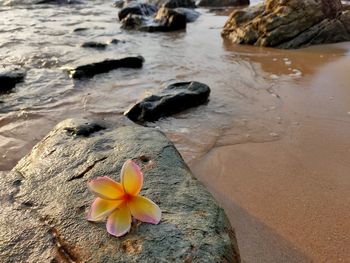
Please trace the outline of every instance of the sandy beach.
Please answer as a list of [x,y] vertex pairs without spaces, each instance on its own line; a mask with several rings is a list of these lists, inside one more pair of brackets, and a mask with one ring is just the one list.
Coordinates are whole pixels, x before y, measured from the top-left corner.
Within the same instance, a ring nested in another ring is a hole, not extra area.
[[308,77],[295,83],[295,87],[284,88],[282,84],[276,90],[282,102],[278,109],[283,127],[283,133],[274,135],[279,139],[269,142],[257,142],[220,145],[220,141],[226,141],[224,135],[213,149],[200,160],[192,164],[192,168],[197,177],[209,187],[224,207],[236,231],[241,255],[243,262],[349,262],[350,256],[350,137],[350,77],[348,71],[350,64],[350,59],[345,57],[321,67]]
[[[0,1],[0,54],[3,68],[11,72],[20,69],[25,77],[10,90],[0,96],[0,174],[5,178],[21,159],[59,123],[68,118],[102,121],[118,127],[137,125],[123,113],[145,98],[163,91],[170,83],[197,81],[211,88],[209,99],[203,103],[152,122],[143,123],[144,126],[162,131],[176,147],[197,178],[204,183],[223,208],[236,232],[242,263],[257,263],[350,262],[350,42],[321,45],[297,49],[284,49],[235,44],[231,37],[221,35],[233,9],[202,7],[192,10],[198,17],[192,22],[182,15],[182,30],[150,33],[134,29],[126,30],[123,22],[116,19],[122,8],[114,8],[110,0],[80,1],[84,4],[65,4],[66,0],[56,0],[57,4],[35,5],[29,0]],[[142,68],[115,68],[109,72],[103,71],[88,79],[72,79],[66,70],[95,65],[110,59],[117,60],[141,55],[144,59]],[[346,41],[343,27],[337,27],[340,31],[329,30],[329,21],[324,22],[326,33],[317,36],[329,36],[331,40],[309,43],[314,44]],[[308,17],[302,12],[295,18],[296,36],[300,36],[308,27],[315,35],[320,23],[304,26],[300,18]],[[90,162],[80,161],[88,167],[76,172],[78,179],[85,180],[84,174],[95,176],[93,167],[107,156]],[[265,26],[271,28],[282,23],[280,34],[275,34],[275,41],[280,36],[289,41],[289,20],[283,23],[276,17],[276,24]],[[79,211],[82,220],[77,223],[85,222],[84,207],[90,205],[90,201],[81,206],[81,199],[77,198],[76,207],[69,206],[68,211]],[[56,191],[56,180],[49,184],[58,198],[54,200],[59,206],[72,199],[64,200]],[[5,192],[9,210],[23,216],[22,210],[12,209],[12,192]],[[26,197],[17,191],[21,181],[9,181],[5,180],[19,197]],[[6,243],[10,248],[18,242],[17,234],[3,224],[15,240]],[[21,244],[27,251],[27,240],[37,245],[30,232]],[[185,185],[177,196],[195,195]],[[3,245],[4,258],[12,260],[7,254],[17,252]],[[187,217],[181,206],[167,209]],[[19,206],[32,207],[37,211],[36,203],[26,201]],[[88,243],[82,246],[83,253],[93,251]],[[3,223],[15,216],[3,213]],[[75,188],[80,196],[87,184]],[[144,14],[141,18],[154,22],[154,17]],[[45,175],[47,171],[37,172],[31,179]],[[324,10],[314,16],[323,21]],[[189,253],[196,252],[192,244],[188,243]],[[78,240],[95,241],[83,236]],[[152,189],[146,191],[157,192],[158,184]],[[277,7],[279,11],[295,9]],[[67,178],[62,188],[73,179]],[[340,19],[336,15],[333,22],[338,23]],[[37,230],[23,224],[29,231]],[[315,4],[327,1],[307,1]],[[49,213],[60,210],[48,208]],[[219,262],[205,259],[200,262]],[[318,9],[313,6],[308,14]],[[177,244],[172,240],[166,243],[161,244]],[[28,196],[34,192],[28,187]],[[81,242],[72,241],[72,247]],[[184,259],[178,253],[175,259]],[[289,3],[293,1],[275,1],[281,3]],[[262,1],[252,0],[251,5]],[[21,251],[17,256],[26,257]],[[23,232],[16,227],[19,236]],[[164,252],[173,252],[165,247]],[[175,184],[164,179],[164,183]],[[184,228],[187,224],[179,220]],[[67,157],[67,164],[73,162]],[[98,174],[105,174],[102,168]],[[167,163],[163,167],[173,167]],[[48,149],[49,155],[55,152]],[[214,235],[221,231],[213,230]],[[57,226],[66,221],[62,219]],[[56,178],[53,172],[49,175]]]

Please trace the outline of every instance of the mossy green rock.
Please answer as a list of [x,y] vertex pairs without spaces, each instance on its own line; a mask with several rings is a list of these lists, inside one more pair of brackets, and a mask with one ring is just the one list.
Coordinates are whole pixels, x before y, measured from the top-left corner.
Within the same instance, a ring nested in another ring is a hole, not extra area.
[[[0,174],[0,197],[2,208],[0,219],[0,262],[202,262],[239,262],[239,255],[234,232],[224,212],[203,185],[194,178],[173,144],[158,130],[135,126],[115,128],[107,124],[83,120],[66,120],[60,124],[33,148],[32,152],[21,160],[11,172]],[[154,225],[137,222],[133,222],[130,233],[120,239],[107,234],[105,223],[91,223],[84,218],[94,197],[87,189],[88,180],[100,176],[107,175],[119,181],[119,172],[124,161],[131,158],[138,162],[144,172],[144,185],[141,194],[151,199],[159,205],[162,210],[162,219],[159,225]]]

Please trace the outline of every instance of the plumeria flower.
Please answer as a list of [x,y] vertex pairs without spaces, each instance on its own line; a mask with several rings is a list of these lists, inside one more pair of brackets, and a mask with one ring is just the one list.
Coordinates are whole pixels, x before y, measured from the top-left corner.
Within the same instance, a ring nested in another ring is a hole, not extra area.
[[90,221],[99,221],[104,220],[107,216],[107,223],[106,227],[108,232],[112,235],[119,237],[125,235],[130,229],[132,220],[131,216],[140,221],[153,224],[159,224],[161,217],[161,210],[155,203],[139,194],[143,184],[143,174],[139,166],[131,160],[127,160],[124,164],[121,171],[121,183],[116,182],[110,178],[105,176],[97,178],[88,182],[88,186],[91,192],[98,197],[93,202],[89,211],[87,218]]

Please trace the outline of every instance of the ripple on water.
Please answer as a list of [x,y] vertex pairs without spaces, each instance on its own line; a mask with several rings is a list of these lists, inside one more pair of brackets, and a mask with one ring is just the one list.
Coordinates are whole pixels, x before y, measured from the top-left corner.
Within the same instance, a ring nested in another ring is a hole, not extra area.
[[[272,134],[282,134],[283,130],[277,120],[281,100],[277,93],[271,90],[275,82],[270,76],[275,75],[279,81],[288,81],[294,77],[310,73],[310,67],[304,67],[304,56],[314,59],[312,52],[297,55],[289,52],[238,46],[234,46],[221,40],[220,29],[227,17],[213,15],[200,8],[202,15],[197,21],[188,25],[186,31],[153,34],[121,30],[120,25],[116,18],[116,9],[111,7],[111,2],[106,0],[88,1],[81,5],[32,5],[30,1],[8,1],[4,3],[13,6],[0,7],[1,12],[0,53],[4,66],[18,66],[27,69],[26,81],[16,86],[15,92],[1,96],[0,114],[7,114],[25,109],[42,117],[36,120],[45,132],[50,130],[54,124],[66,117],[91,117],[106,118],[116,122],[128,123],[122,114],[130,105],[150,94],[161,89],[162,85],[174,81],[184,81],[195,80],[205,83],[211,87],[212,91],[209,102],[205,105],[149,125],[156,126],[165,131],[175,142],[187,161],[194,160],[217,145],[276,139]],[[75,81],[69,78],[63,68],[110,58],[118,58],[132,55],[143,55],[146,61],[142,70],[121,69],[97,76],[89,80]],[[108,43],[115,37],[126,42],[124,44],[110,45],[103,51],[80,48],[81,44],[87,41],[93,41]],[[16,122],[23,123],[24,141],[33,146],[32,133],[36,124],[19,118]],[[318,60],[326,61],[330,57],[326,54]],[[77,28],[88,28],[80,32],[73,32]],[[13,154],[12,159],[16,160],[22,156]],[[0,164],[9,161],[0,159]],[[286,65],[286,61],[291,61],[292,65]],[[6,151],[6,145],[1,148]]]
[[[340,175],[333,186],[345,193],[348,150],[344,145],[349,131],[343,128],[347,121],[349,108],[337,108],[337,102],[348,94],[333,94],[333,89],[327,89],[327,101],[321,105],[322,115],[318,104],[309,107],[309,101],[303,101],[306,93],[316,100],[326,82],[323,78],[315,87],[298,86],[299,81],[307,79],[322,65],[343,56],[350,48],[339,45],[317,47],[295,51],[289,51],[233,45],[221,39],[220,30],[227,18],[208,13],[205,9],[198,9],[203,14],[197,21],[188,25],[186,31],[151,34],[143,32],[122,31],[116,17],[117,10],[111,7],[111,0],[84,1],[82,5],[57,6],[51,5],[33,5],[31,0],[9,0],[0,2],[0,56],[4,67],[18,66],[28,70],[25,82],[17,85],[13,93],[0,96],[0,170],[8,170],[60,121],[67,118],[80,117],[104,119],[120,125],[132,123],[121,114],[133,103],[161,89],[163,84],[173,81],[199,81],[211,86],[211,94],[208,103],[147,125],[163,130],[174,142],[187,162],[194,163],[209,152],[200,165],[201,175],[209,173],[200,179],[209,181],[210,188],[223,202],[232,222],[239,216],[237,232],[240,245],[246,260],[285,254],[301,263],[302,255],[294,255],[296,245],[285,241],[294,234],[297,238],[312,239],[317,234],[327,233],[330,225],[338,227],[339,233],[343,233],[342,224],[328,224],[329,215],[339,211],[338,219],[345,215],[340,208],[346,203],[341,197],[327,207],[333,209],[333,204],[337,204],[339,209],[329,212],[322,220],[313,220],[310,228],[308,213],[313,210],[305,206],[305,199],[314,207],[321,204],[334,194],[327,185],[318,192],[322,197],[313,202],[311,190],[319,179],[303,167],[316,164],[310,171],[321,169],[326,182],[337,171]],[[138,70],[122,69],[99,75],[91,79],[78,81],[70,79],[64,69],[66,67],[130,55],[143,55],[146,61],[143,68]],[[80,48],[82,43],[89,41],[108,43],[115,38],[125,40],[124,44],[110,45],[103,51]],[[322,147],[315,145],[308,147],[316,135],[319,140],[327,136],[337,143]],[[295,139],[288,131],[309,131],[304,140],[295,148]],[[326,121],[327,125],[321,125],[315,134],[315,129],[334,107],[339,120]],[[314,117],[314,121],[299,120],[301,102],[308,106],[306,112]],[[284,222],[275,228],[287,238],[281,237],[271,226],[279,215],[286,215]],[[309,249],[313,253],[319,249],[311,246],[315,243],[313,239],[308,243],[300,242],[300,247]],[[266,225],[258,216],[254,217],[254,211],[266,213]],[[313,226],[326,221],[321,232],[313,231]],[[286,152],[282,140],[287,138],[290,145]],[[324,162],[320,163],[316,156],[322,154]],[[333,149],[334,156],[329,156],[327,149]],[[289,109],[290,116],[284,114],[284,109]],[[326,242],[325,250],[333,247]],[[76,32],[77,27],[88,29]],[[261,147],[267,141],[268,149]],[[302,173],[295,172],[300,166]],[[279,226],[287,226],[287,231]]]

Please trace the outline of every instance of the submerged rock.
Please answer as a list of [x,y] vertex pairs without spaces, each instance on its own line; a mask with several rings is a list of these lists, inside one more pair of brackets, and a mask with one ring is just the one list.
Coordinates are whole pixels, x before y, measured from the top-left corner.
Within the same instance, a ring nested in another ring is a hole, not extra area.
[[17,83],[23,82],[25,77],[25,72],[21,70],[15,70],[11,71],[0,71],[0,94],[3,93],[9,92],[10,91],[15,87]]
[[119,20],[122,20],[128,16],[129,14],[146,16],[150,16],[154,15],[157,11],[158,9],[155,5],[144,3],[130,2],[127,6],[123,8],[118,12],[118,16]]
[[162,117],[166,117],[192,107],[194,107],[207,102],[210,92],[210,88],[205,84],[197,82],[181,82],[179,83],[171,84],[159,93],[148,97],[139,102],[130,109],[124,113],[128,118],[136,122],[155,121]]
[[[91,126],[94,122],[83,120],[66,120],[59,125],[34,147],[32,151],[17,164],[9,174],[0,173],[0,194],[2,209],[0,216],[0,262],[157,262],[161,259],[165,262],[226,262],[235,263],[239,262],[239,255],[234,232],[224,212],[201,183],[194,178],[173,144],[158,130],[137,126],[112,128],[105,124],[107,129],[94,132],[87,137],[73,135],[66,131],[80,129],[85,125]],[[144,185],[141,194],[155,201],[162,210],[162,218],[159,225],[133,222],[130,233],[120,238],[113,237],[106,232],[105,223],[91,223],[86,220],[86,214],[94,197],[88,190],[87,182],[96,177],[106,175],[118,181],[121,167],[124,161],[131,158],[138,162],[144,173]]]
[[138,57],[128,57],[120,59],[110,60],[106,60],[99,62],[89,64],[76,67],[77,68],[71,69],[69,70],[70,76],[75,79],[86,78],[92,77],[95,75],[108,72],[115,69],[122,68],[141,68],[145,59],[141,56],[136,56]]
[[181,30],[186,28],[187,21],[187,17],[185,15],[178,12],[174,9],[169,9],[164,7],[159,9],[155,18],[148,17],[136,15],[129,15],[122,20],[122,28],[130,30],[137,30],[151,32],[167,32],[172,31]]
[[316,44],[340,42],[350,40],[350,11],[346,11],[342,12],[342,8],[340,0],[324,0],[320,1],[310,0],[301,1],[297,0],[284,1],[268,0],[265,3],[257,6],[250,7],[244,10],[237,10],[232,13],[226,23],[222,32],[223,37],[230,39],[234,43],[283,48],[297,48]]
[[250,0],[199,0],[197,4],[200,7],[220,7],[235,6],[248,5],[250,4]]
[[92,42],[86,42],[81,45],[81,47],[86,48],[104,49],[107,47],[107,44],[103,43],[96,42],[90,41]]

